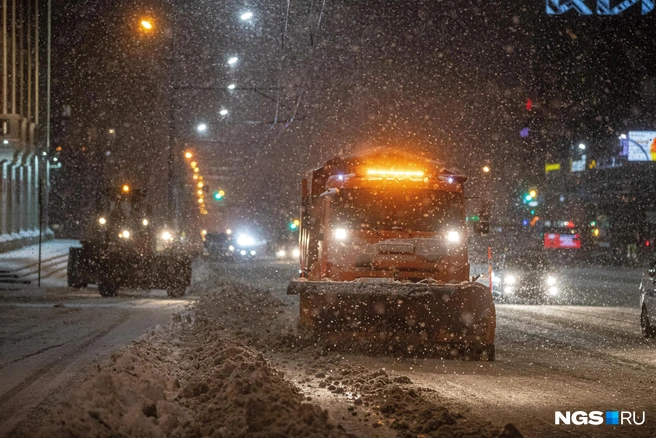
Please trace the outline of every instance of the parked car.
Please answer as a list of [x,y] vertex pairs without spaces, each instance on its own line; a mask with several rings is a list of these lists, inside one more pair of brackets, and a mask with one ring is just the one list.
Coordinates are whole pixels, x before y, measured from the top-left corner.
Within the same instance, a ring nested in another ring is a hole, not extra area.
[[642,333],[645,338],[656,338],[656,262],[655,260],[644,275],[640,285],[641,297],[641,316],[640,318]]

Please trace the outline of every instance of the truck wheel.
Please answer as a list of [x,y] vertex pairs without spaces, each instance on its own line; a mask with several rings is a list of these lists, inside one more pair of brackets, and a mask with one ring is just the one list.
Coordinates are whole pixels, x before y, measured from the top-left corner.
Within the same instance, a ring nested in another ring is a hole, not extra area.
[[170,287],[166,288],[167,294],[170,298],[180,298],[184,296],[186,292],[186,287],[182,286],[172,286],[174,287]]
[[81,266],[82,248],[70,248],[69,252],[67,268],[67,281],[68,287],[77,288],[77,289],[87,287],[88,283],[84,279],[83,267]]
[[481,360],[494,361],[495,361],[495,346],[496,345],[492,344],[486,346],[482,349]]
[[98,285],[98,289],[102,297],[113,297],[117,295],[120,286],[118,282],[113,279],[109,278],[102,278]]

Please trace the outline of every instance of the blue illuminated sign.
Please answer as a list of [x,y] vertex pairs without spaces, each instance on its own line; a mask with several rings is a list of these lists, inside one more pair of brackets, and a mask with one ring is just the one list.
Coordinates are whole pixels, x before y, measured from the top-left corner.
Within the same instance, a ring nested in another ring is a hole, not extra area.
[[[618,15],[638,3],[641,3],[641,10],[643,15],[648,14],[654,10],[655,0],[624,0],[615,6],[611,6],[611,0],[597,0],[596,7],[596,15]],[[593,15],[593,10],[586,4],[586,0],[546,0],[546,11],[548,15],[560,15],[572,10],[576,11],[580,15]],[[587,3],[591,3],[591,0],[587,0]]]

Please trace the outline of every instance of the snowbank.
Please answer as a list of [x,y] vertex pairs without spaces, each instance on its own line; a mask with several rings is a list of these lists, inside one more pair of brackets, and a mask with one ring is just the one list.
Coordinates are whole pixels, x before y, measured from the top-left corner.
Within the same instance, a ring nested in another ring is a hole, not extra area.
[[[414,385],[408,377],[389,374],[385,371],[345,362],[341,356],[329,351],[310,337],[300,335],[295,331],[296,311],[268,291],[220,280],[207,271],[201,280],[191,290],[201,298],[189,312],[178,316],[169,328],[156,330],[114,354],[109,362],[91,370],[83,383],[53,414],[42,435],[58,437],[108,437],[112,436],[173,437],[203,436],[220,437],[319,437],[374,436],[383,429],[401,437],[522,437],[512,425],[501,428],[490,423],[466,418],[439,403],[431,390]],[[352,416],[362,419],[372,433],[349,434],[342,426],[334,426],[320,404],[321,394],[335,397]],[[298,363],[295,371],[282,365],[274,366],[272,360]]]
[[41,435],[52,437],[108,437],[112,436],[171,437],[203,436],[220,437],[343,437],[349,435],[329,423],[326,412],[315,405],[304,402],[304,397],[297,389],[269,364],[263,355],[230,338],[222,326],[198,321],[192,324],[190,315],[169,329],[156,331],[113,355],[110,362],[91,371],[82,385],[55,411],[49,424]]

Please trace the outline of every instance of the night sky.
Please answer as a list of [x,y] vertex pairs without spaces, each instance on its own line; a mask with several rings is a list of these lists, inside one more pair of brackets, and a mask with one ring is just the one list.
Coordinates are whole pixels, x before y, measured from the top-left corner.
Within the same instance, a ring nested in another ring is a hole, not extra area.
[[[140,1],[70,0],[53,4],[53,140],[61,147],[64,166],[55,185],[53,210],[60,220],[81,218],[90,201],[75,191],[80,183],[98,185],[101,174],[130,179],[154,193],[165,193],[168,125],[173,114],[177,146],[201,150],[206,168],[231,173],[222,185],[239,204],[238,215],[274,230],[297,212],[300,174],[337,154],[378,146],[393,146],[439,158],[475,178],[481,166],[489,162],[498,173],[495,189],[501,197],[519,183],[540,181],[545,160],[566,158],[571,145],[584,140],[598,156],[612,154],[619,133],[632,129],[653,129],[656,109],[656,59],[654,14],[641,16],[637,7],[618,17],[547,16],[544,1],[358,1],[308,0],[287,2]],[[153,34],[140,33],[137,22],[148,15],[158,26]],[[240,22],[239,14],[248,8],[256,15],[251,23]],[[203,121],[210,130],[200,138],[194,127]],[[71,118],[61,118],[58,108],[71,105]],[[109,147],[112,159],[99,168],[99,160]],[[241,58],[234,69],[225,62],[232,54]],[[522,140],[518,132],[528,126],[532,135]],[[524,106],[529,97],[535,106],[529,113]],[[229,82],[244,90],[227,91]],[[218,115],[222,108],[230,110],[228,118]]]

